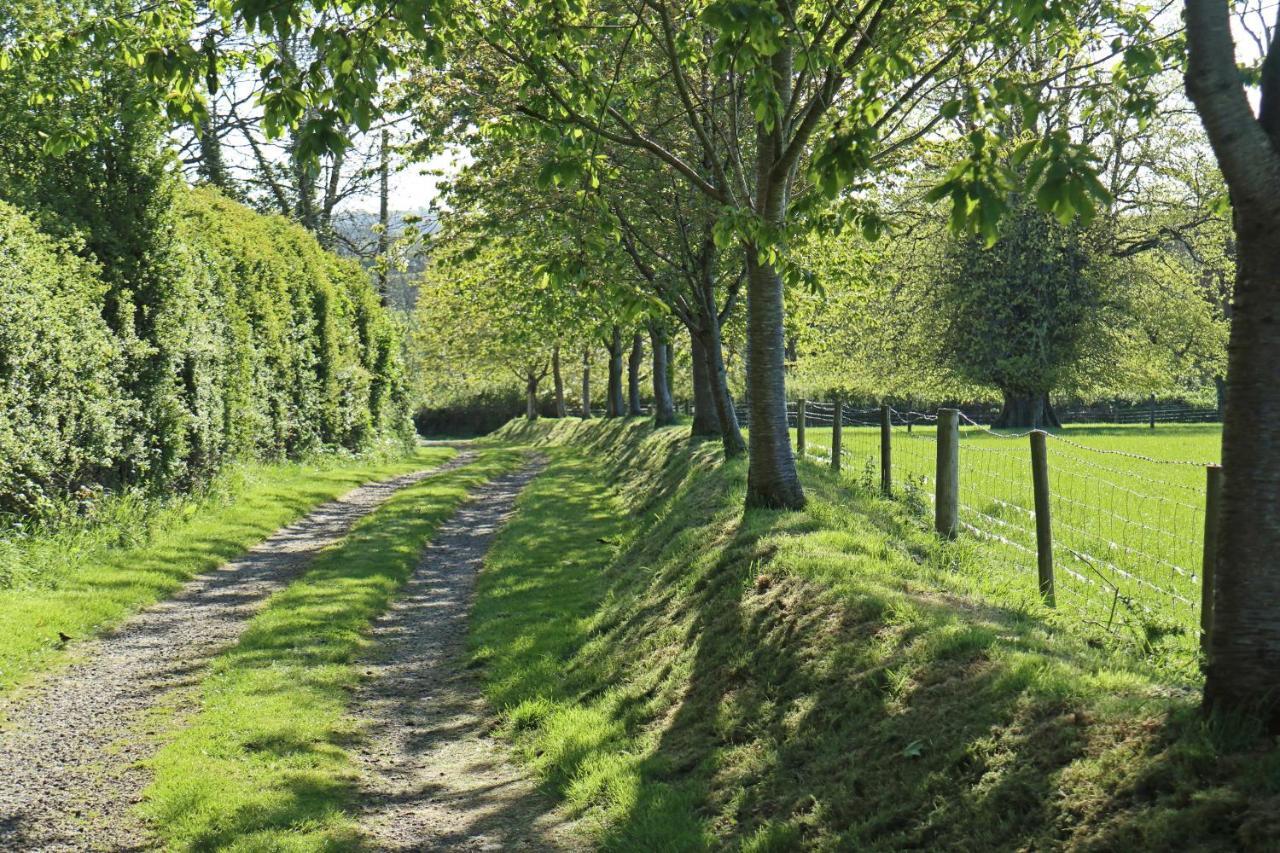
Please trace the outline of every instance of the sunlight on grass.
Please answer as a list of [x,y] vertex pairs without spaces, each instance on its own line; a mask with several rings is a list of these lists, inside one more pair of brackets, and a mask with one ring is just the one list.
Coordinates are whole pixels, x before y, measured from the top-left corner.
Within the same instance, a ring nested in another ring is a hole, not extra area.
[[0,694],[68,657],[58,641],[59,631],[79,640],[110,628],[135,611],[169,595],[190,578],[236,557],[283,525],[296,521],[317,505],[336,498],[363,483],[436,466],[456,453],[448,447],[423,447],[402,458],[387,460],[332,459],[310,464],[245,465],[229,478],[228,485],[199,502],[180,503],[152,518],[129,517],[117,524],[53,534],[49,537],[2,543],[23,566],[22,576],[0,588]]
[[235,646],[218,657],[201,688],[198,712],[186,727],[172,733],[151,764],[156,776],[142,808],[167,846],[178,849],[327,850],[355,845],[359,834],[351,813],[356,772],[349,751],[360,724],[346,715],[347,696],[359,679],[358,658],[367,645],[365,633],[371,621],[387,607],[411,573],[426,542],[475,487],[517,466],[522,454],[508,450],[488,450],[470,464],[404,489],[359,523],[345,539],[322,553],[303,577],[271,598]]

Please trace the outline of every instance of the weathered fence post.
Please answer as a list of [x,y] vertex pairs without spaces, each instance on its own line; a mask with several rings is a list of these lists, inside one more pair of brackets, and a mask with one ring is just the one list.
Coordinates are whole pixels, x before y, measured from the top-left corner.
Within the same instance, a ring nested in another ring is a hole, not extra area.
[[797,404],[797,434],[796,442],[797,454],[800,458],[804,458],[806,451],[806,431],[807,409],[807,402],[804,398],[800,398]]
[[1050,505],[1050,488],[1048,470],[1046,432],[1034,429],[1030,434],[1033,491],[1036,528],[1039,587],[1043,602],[1050,607],[1056,606],[1052,544]]
[[1213,628],[1214,614],[1214,590],[1216,570],[1216,559],[1220,525],[1220,503],[1223,481],[1223,469],[1218,465],[1206,466],[1206,500],[1205,507],[1202,564],[1202,588],[1200,621],[1202,654],[1208,655]]
[[1149,428],[1154,429],[1156,425],[1156,396],[1152,393],[1149,403]]
[[936,485],[935,502],[935,530],[945,538],[955,538],[958,527],[958,472],[959,450],[959,410],[945,408],[938,411],[937,430]]
[[833,410],[831,452],[831,469],[838,473],[841,469],[843,412],[843,401],[838,398],[834,401]]
[[881,491],[886,496],[890,496],[892,492],[891,436],[891,410],[889,404],[882,404],[881,409],[880,439],[881,461]]

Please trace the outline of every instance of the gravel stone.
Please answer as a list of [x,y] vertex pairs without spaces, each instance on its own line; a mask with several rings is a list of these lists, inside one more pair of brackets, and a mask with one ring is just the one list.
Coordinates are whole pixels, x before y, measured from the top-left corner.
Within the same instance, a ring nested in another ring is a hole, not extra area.
[[519,493],[544,465],[540,459],[519,472],[499,478],[479,489],[437,533],[399,599],[373,626],[375,645],[364,682],[356,692],[352,713],[367,724],[361,754],[364,807],[361,822],[373,849],[401,851],[454,850],[530,850],[583,849],[573,838],[567,821],[547,796],[507,759],[505,748],[491,738],[494,721],[482,695],[476,671],[466,668],[465,641],[475,578],[495,535],[512,514]]

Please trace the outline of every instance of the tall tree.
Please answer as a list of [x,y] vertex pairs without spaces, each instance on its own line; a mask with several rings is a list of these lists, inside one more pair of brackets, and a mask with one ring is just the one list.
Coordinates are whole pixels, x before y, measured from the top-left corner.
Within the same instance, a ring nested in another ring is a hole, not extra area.
[[1280,72],[1280,18],[1263,18],[1260,64],[1255,67],[1259,103],[1256,113],[1238,66],[1227,0],[1186,0],[1187,48],[1186,90],[1199,113],[1227,185],[1233,207],[1237,254],[1224,413],[1222,462],[1225,474],[1214,608],[1214,629],[1208,658],[1205,700],[1209,708],[1241,709],[1260,714],[1272,731],[1280,731],[1280,692],[1276,688],[1280,664],[1280,575],[1275,556],[1280,550],[1280,516],[1272,510],[1280,504],[1280,276]]
[[[1051,52],[1096,46],[1143,22],[1108,4],[989,3],[978,0],[839,2],[656,0],[569,3],[548,16],[542,3],[529,1],[486,4],[469,27],[503,61],[496,71],[521,95],[514,112],[538,125],[552,125],[569,148],[580,133],[583,168],[591,168],[599,140],[636,149],[687,181],[721,209],[717,239],[743,248],[747,270],[747,391],[751,404],[747,505],[786,508],[804,505],[786,426],[783,284],[792,275],[787,246],[802,230],[840,210],[842,220],[876,231],[879,219],[843,189],[868,179],[966,105],[948,94],[958,70],[998,57],[1000,48],[1037,39]],[[992,153],[1006,111],[1034,106],[1019,87],[1010,85],[997,68],[968,88],[966,151],[938,192],[953,199],[957,224],[993,236],[1011,181]],[[1063,134],[1049,134],[1025,150],[1042,204],[1062,216],[1092,213],[1089,194],[1105,195],[1090,172],[1091,154]],[[671,92],[672,109],[652,110],[654,98]],[[1148,62],[1140,53],[1133,66]]]

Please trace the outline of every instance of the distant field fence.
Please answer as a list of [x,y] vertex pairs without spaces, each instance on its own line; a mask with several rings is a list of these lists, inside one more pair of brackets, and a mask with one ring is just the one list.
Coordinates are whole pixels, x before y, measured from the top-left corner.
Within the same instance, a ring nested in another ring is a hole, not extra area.
[[897,410],[888,406],[854,411],[835,403],[803,401],[789,408],[798,453],[824,462],[888,496],[907,501],[923,514],[932,514],[936,532],[950,538],[963,531],[987,543],[990,556],[1038,582],[1040,595],[1049,606],[1076,611],[1081,619],[1112,633],[1129,633],[1150,649],[1170,640],[1191,648],[1207,640],[1212,624],[1213,561],[1221,470],[1216,464],[1160,459],[1122,450],[1092,447],[1061,435],[1038,430],[1010,433],[992,430],[956,408],[927,413]]

